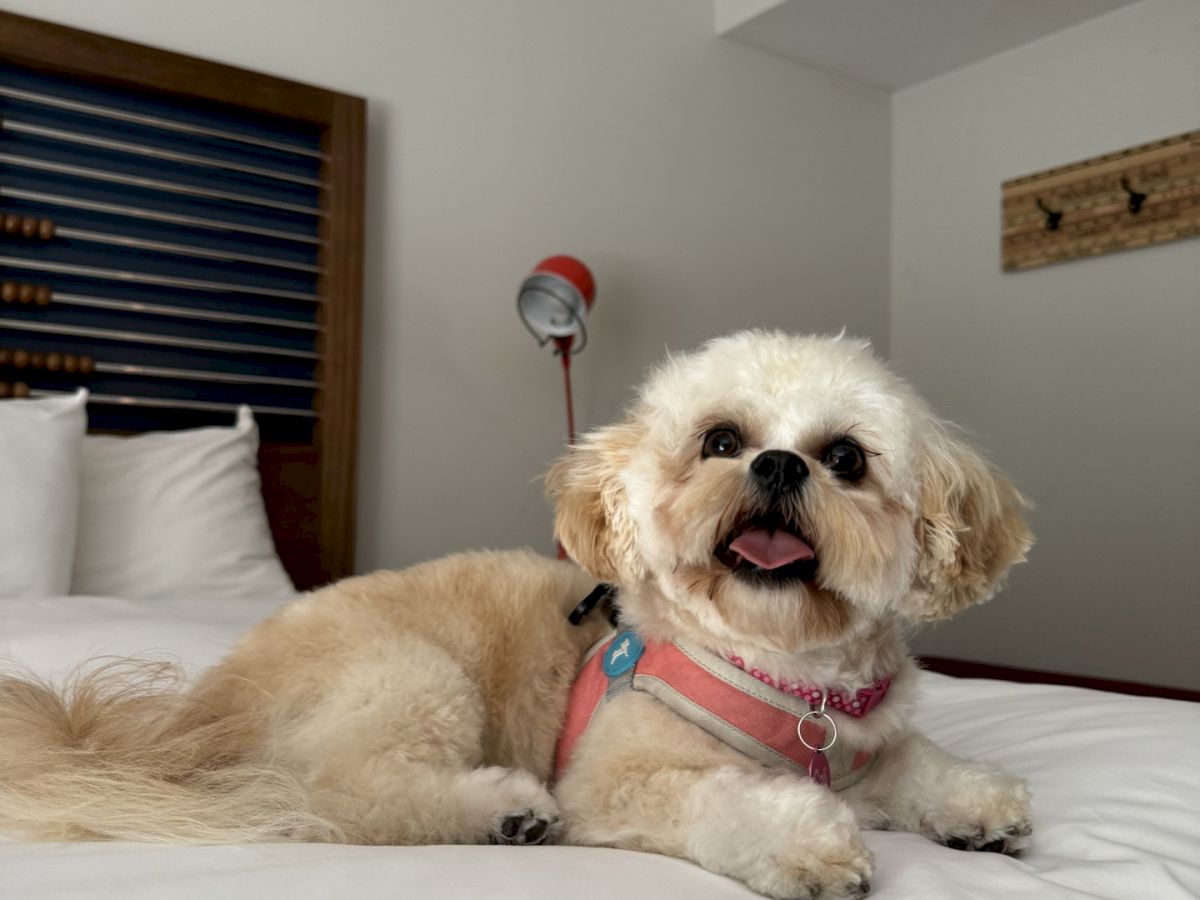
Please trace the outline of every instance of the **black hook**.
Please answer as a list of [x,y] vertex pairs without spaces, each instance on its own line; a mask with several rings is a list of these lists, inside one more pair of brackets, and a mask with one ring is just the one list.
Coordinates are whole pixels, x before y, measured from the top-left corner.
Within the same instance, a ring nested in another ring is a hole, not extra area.
[[1062,211],[1051,211],[1039,197],[1035,202],[1039,209],[1046,214],[1046,222],[1045,224],[1046,230],[1053,231],[1058,229],[1064,214]]
[[1120,179],[1120,186],[1129,196],[1127,207],[1131,214],[1135,214],[1139,213],[1145,200],[1147,199],[1147,194],[1133,190],[1127,178],[1123,176]]

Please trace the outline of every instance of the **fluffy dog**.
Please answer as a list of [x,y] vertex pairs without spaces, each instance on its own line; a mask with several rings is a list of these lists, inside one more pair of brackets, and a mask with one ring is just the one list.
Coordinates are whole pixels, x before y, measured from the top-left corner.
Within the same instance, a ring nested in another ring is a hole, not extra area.
[[[1022,497],[857,340],[745,331],[670,360],[653,373],[623,422],[589,434],[551,469],[547,481],[559,538],[581,568],[520,552],[463,554],[403,570],[353,578],[308,595],[250,631],[227,659],[186,691],[159,691],[109,668],[83,678],[63,693],[24,679],[0,680],[0,827],[31,837],[207,841],[317,839],[375,843],[538,843],[551,839],[652,851],[687,858],[774,897],[858,898],[868,893],[872,862],[859,827],[909,830],[957,848],[1019,852],[1031,831],[1028,791],[1019,780],[993,767],[953,758],[910,727],[915,671],[904,644],[912,623],[946,617],[987,598],[1031,544]],[[639,647],[682,650],[768,712],[808,718],[815,731],[795,725],[812,777],[737,739],[712,715],[634,688],[607,668],[631,643],[602,652],[610,686],[595,710],[578,718],[572,686],[587,648],[604,640],[609,623],[597,613],[572,626],[566,616],[598,579],[618,586],[621,630]],[[562,749],[553,797],[548,789],[569,698],[582,730]],[[839,772],[831,788],[819,783],[825,750]]]

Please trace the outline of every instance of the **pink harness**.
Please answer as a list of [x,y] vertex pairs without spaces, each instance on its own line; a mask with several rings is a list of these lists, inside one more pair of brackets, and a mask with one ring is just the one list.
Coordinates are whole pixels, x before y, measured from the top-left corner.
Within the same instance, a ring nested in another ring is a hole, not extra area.
[[705,650],[681,643],[651,642],[643,644],[634,632],[624,631],[593,647],[571,689],[566,720],[557,745],[556,772],[561,779],[587,726],[604,702],[629,690],[647,692],[696,725],[741,752],[767,765],[797,770],[839,791],[864,777],[875,754],[851,749],[837,742],[836,724],[825,710],[829,707],[859,718],[883,702],[891,681],[890,676],[852,694],[791,683],[781,684],[758,670],[745,671],[739,657],[728,661]]

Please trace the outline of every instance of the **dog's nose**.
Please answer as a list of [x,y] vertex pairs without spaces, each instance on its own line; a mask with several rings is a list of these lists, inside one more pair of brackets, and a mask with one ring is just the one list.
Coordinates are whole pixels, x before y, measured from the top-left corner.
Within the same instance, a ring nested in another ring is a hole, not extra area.
[[768,450],[757,456],[751,464],[750,469],[760,487],[774,497],[780,497],[800,489],[809,473],[809,469],[801,457],[791,452],[779,450]]

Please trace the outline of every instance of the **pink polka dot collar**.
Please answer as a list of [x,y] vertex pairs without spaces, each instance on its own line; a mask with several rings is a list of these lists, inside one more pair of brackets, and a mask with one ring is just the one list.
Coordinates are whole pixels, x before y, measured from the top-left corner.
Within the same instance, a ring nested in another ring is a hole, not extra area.
[[815,708],[825,699],[827,706],[854,717],[861,717],[883,702],[892,681],[891,675],[881,678],[872,685],[850,694],[834,689],[824,690],[819,687],[772,676],[756,668],[747,669],[741,656],[727,654],[726,659],[732,664],[772,688],[806,700]]

